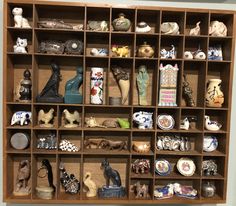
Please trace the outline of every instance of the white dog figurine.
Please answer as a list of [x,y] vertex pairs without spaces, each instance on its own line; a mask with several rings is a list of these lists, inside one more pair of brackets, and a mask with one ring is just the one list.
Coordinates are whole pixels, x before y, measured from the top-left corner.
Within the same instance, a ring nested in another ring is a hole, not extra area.
[[14,27],[21,28],[31,28],[31,26],[29,24],[28,20],[22,16],[23,10],[24,9],[15,7],[12,11],[12,13],[14,16],[14,21],[15,23]]
[[26,49],[27,45],[27,39],[22,39],[18,37],[16,43],[17,44],[13,46],[14,50],[14,53],[27,53]]

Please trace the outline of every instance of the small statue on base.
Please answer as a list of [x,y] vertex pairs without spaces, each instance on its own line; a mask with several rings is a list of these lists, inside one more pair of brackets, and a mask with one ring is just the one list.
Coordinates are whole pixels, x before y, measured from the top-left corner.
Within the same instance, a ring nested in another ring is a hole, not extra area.
[[86,197],[96,197],[97,193],[97,188],[96,184],[91,178],[91,174],[90,172],[86,172],[84,176],[83,183],[84,181],[84,184],[87,188]]
[[22,196],[29,195],[31,191],[31,189],[29,185],[28,184],[29,179],[31,175],[31,169],[30,162],[27,160],[22,160],[19,164],[17,176],[16,182],[15,189],[13,193],[16,196]]
[[[41,127],[45,127],[50,128],[48,127],[53,127],[53,124],[49,123],[52,119],[53,120],[54,117],[53,112],[54,114],[54,109],[52,108],[48,111],[50,112],[45,113],[43,109],[40,110],[38,114],[38,125]],[[43,124],[41,123],[44,122]]]
[[147,69],[145,65],[141,65],[139,68],[139,72],[137,76],[137,84],[139,95],[139,105],[147,105],[147,89],[149,81],[149,76],[147,72]]
[[[106,179],[106,185],[105,185],[101,188],[98,189],[98,194],[100,198],[112,198],[116,197],[117,198],[125,196],[125,188],[121,186],[121,180],[120,175],[118,171],[113,169],[112,168],[109,164],[108,160],[106,159],[104,159],[101,164],[101,169],[104,169],[104,175]],[[110,181],[111,179],[114,185],[110,186]]]
[[44,88],[41,92],[36,98],[37,103],[38,102],[41,102],[46,103],[44,102],[53,103],[61,103],[64,101],[62,96],[59,93],[58,95],[59,84],[60,78],[61,80],[60,70],[59,66],[55,63],[51,63],[52,70],[53,72],[50,78]]
[[187,80],[186,75],[182,76],[184,77],[183,86],[183,93],[186,100],[187,106],[194,107],[195,105],[195,104],[192,94],[193,92],[191,87],[190,86],[189,82]]
[[65,88],[65,95],[64,97],[65,103],[72,104],[78,104],[82,103],[83,99],[83,96],[79,93],[79,89],[83,82],[83,68],[81,67],[77,67],[77,72],[76,76],[68,81],[67,82]]
[[[65,110],[63,111],[65,124],[64,127],[69,128],[71,128],[78,127],[80,122],[79,112],[75,110],[73,113],[70,113],[67,109],[63,109]],[[77,123],[74,123],[75,122]]]

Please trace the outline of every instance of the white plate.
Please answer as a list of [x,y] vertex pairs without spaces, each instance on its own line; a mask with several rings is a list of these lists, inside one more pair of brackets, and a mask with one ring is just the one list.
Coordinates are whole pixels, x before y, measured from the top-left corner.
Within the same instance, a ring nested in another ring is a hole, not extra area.
[[184,176],[192,176],[194,173],[196,169],[196,167],[193,161],[194,160],[192,160],[188,158],[180,158],[177,163],[177,168],[181,175],[182,174]]
[[174,128],[175,122],[172,116],[170,115],[162,114],[164,115],[158,115],[157,118],[157,124],[160,129],[165,130],[170,130]]

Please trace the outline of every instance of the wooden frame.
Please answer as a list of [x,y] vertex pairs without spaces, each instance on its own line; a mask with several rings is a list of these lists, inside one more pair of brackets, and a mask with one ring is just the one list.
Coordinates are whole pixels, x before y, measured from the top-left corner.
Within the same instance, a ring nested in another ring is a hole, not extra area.
[[[124,8],[114,5],[106,5],[24,0],[19,3],[17,0],[4,0],[4,28],[3,69],[4,73],[3,92],[3,183],[4,201],[10,203],[82,203],[105,204],[193,204],[226,203],[227,175],[229,147],[232,90],[232,83],[234,63],[235,30],[236,15],[234,11],[150,7],[128,6]],[[64,193],[59,181],[58,167],[60,160],[64,161],[69,172],[74,172],[82,183],[83,175],[87,170],[96,171],[95,179],[100,187],[106,180],[101,178],[102,171],[98,170],[101,160],[106,156],[114,168],[120,171],[123,184],[126,188],[127,194],[123,199],[113,199],[87,198],[81,188],[79,196],[72,196]],[[74,75],[76,66],[80,65],[84,67],[83,104],[78,105],[64,104],[36,103],[35,98],[42,88],[50,74],[50,67],[49,63],[52,58],[57,60],[60,66],[63,79],[60,85],[59,93],[64,94],[64,83]],[[54,130],[59,140],[65,137],[81,145],[81,150],[75,153],[37,150],[35,146],[37,135],[49,131],[45,129],[40,129],[37,124],[37,113],[39,109],[54,107],[56,114]],[[164,158],[175,164],[181,156],[194,159],[198,169],[195,175],[191,177],[184,177],[174,171],[167,177],[155,175],[153,163],[149,175],[137,175],[132,172],[130,166],[133,161],[138,158],[148,158],[152,164],[156,158]],[[168,112],[175,116],[176,128],[167,133],[179,133],[190,137],[193,148],[190,152],[173,152],[159,151],[155,149],[157,134],[164,134],[156,125],[156,115]],[[161,62],[174,64],[178,62],[179,68],[177,107],[172,108],[158,106],[159,66]],[[110,23],[108,32],[93,32],[85,29],[81,31],[42,29],[37,27],[37,21],[45,17],[60,18],[62,10],[65,21],[84,23],[85,28],[88,19],[95,20],[101,12]],[[51,55],[37,53],[38,42],[47,37],[64,39],[79,36],[84,42],[84,55]],[[34,194],[38,179],[36,174],[40,161],[44,156],[52,161],[56,192],[53,200],[41,200]],[[108,105],[109,95],[119,96],[119,90],[111,71],[110,66],[117,63],[125,65],[130,70],[131,80],[131,87],[128,104],[121,106]],[[198,198],[194,200],[174,197],[170,199],[154,200],[153,193],[157,185],[165,185],[170,181],[175,181],[192,186],[198,190]],[[121,152],[94,151],[84,148],[83,142],[87,137],[102,136],[124,138],[128,141],[128,150]],[[25,158],[30,160],[32,165],[30,184],[33,192],[27,197],[17,197],[12,195],[18,162]],[[184,49],[197,50],[195,42],[200,42],[202,49],[207,52],[209,45],[217,41],[224,45],[224,54],[226,58],[222,62],[205,60],[199,61],[183,59]],[[100,58],[90,56],[86,49],[94,45],[105,45],[110,49],[113,42],[118,41],[122,43],[122,39],[128,39],[132,48],[132,55],[127,58],[121,58],[111,57],[111,50],[108,57]],[[89,101],[90,87],[90,67],[97,65],[104,67],[105,84],[104,105],[91,105]],[[205,106],[204,96],[207,80],[211,77],[218,77],[222,79],[225,102],[222,108],[209,108]],[[97,129],[85,127],[84,120],[92,114],[100,121],[110,117],[127,117],[131,123],[131,129]],[[32,103],[13,102],[13,90],[22,75],[25,68],[29,68],[32,75]],[[136,85],[137,66],[143,64],[147,64],[149,75],[153,81],[148,88],[148,106],[139,106]],[[132,113],[142,110],[154,112],[154,129],[141,131],[132,124]],[[64,108],[75,109],[80,112],[82,121],[81,127],[74,129],[65,129],[61,122],[61,113]],[[31,143],[29,148],[21,151],[13,149],[9,145],[10,135],[17,131],[26,131],[31,137]],[[187,72],[195,94],[196,107],[186,107],[182,97],[182,74]],[[27,127],[11,126],[9,122],[12,114],[22,108],[33,112],[33,123]],[[126,32],[118,32],[112,31],[111,22],[120,11],[126,12],[132,21],[131,31]],[[155,57],[151,59],[143,59],[135,56],[135,49],[144,37],[156,46]],[[25,16],[30,22],[32,29],[14,28],[11,10],[15,6],[23,7]],[[224,21],[228,28],[228,37],[210,37],[207,32],[210,21],[216,19]],[[212,158],[221,163],[218,170],[219,175],[212,177],[207,177],[201,174],[201,161]],[[160,25],[163,20],[172,20],[173,15],[180,26],[180,35],[169,36],[160,34]],[[130,188],[137,179],[149,185],[150,195],[148,199],[136,199]],[[208,134],[216,134],[219,138],[219,146],[217,151],[208,154],[202,150],[203,136]],[[176,60],[162,60],[159,56],[160,49],[168,46],[169,42],[176,42],[180,51]],[[29,53],[24,55],[20,54],[14,54],[12,48],[19,33],[29,39]],[[223,129],[216,133],[204,130],[204,114],[209,114],[224,124]],[[132,141],[138,139],[149,140],[151,145],[151,153],[139,155],[132,150]],[[187,132],[179,129],[181,117],[189,114],[196,115],[199,121],[193,128]],[[215,182],[217,189],[216,196],[212,198],[204,198],[201,194],[202,184],[207,181]],[[134,31],[137,20],[141,19],[141,15],[152,27],[153,34],[141,34]],[[203,21],[203,33],[196,37],[189,36],[186,31],[199,20]],[[103,41],[94,42],[94,36]]]

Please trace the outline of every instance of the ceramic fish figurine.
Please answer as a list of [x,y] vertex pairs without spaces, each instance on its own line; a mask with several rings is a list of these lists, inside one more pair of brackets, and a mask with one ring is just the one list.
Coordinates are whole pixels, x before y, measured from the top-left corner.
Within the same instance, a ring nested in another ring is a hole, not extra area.
[[83,30],[83,24],[72,25],[64,22],[64,21],[56,19],[51,19],[53,20],[38,21],[38,26],[41,28],[45,28],[62,29],[66,29],[79,30]]
[[221,124],[216,121],[211,121],[209,116],[205,115],[205,128],[208,130],[213,131],[217,131],[221,129],[222,125],[223,124]]
[[194,36],[200,35],[200,26],[199,26],[201,22],[200,21],[196,23],[196,27],[192,28],[190,31],[189,35]]

